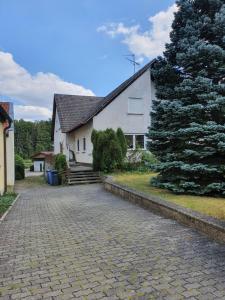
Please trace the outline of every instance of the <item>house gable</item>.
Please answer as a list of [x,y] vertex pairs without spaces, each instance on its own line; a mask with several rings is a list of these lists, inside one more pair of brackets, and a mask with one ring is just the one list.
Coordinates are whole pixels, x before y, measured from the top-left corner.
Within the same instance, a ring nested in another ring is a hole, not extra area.
[[57,108],[61,129],[63,133],[70,132],[86,124],[91,120],[103,110],[121,94],[140,78],[145,72],[149,70],[154,63],[154,60],[147,64],[141,69],[115,89],[105,97],[86,96],[72,95],[65,95],[55,94],[54,97],[53,107],[52,128],[52,139],[54,139],[55,124],[56,112],[56,108]]
[[[150,108],[152,104],[152,98],[154,93],[152,85],[151,74],[150,67],[145,72],[134,81],[124,90],[117,96],[102,110],[94,116],[93,121],[93,125],[94,129],[99,130],[103,130],[110,127],[111,128],[116,129],[120,126],[124,132],[128,134],[137,133],[143,134],[147,132],[147,129],[150,124]],[[137,105],[141,105],[138,109]]]

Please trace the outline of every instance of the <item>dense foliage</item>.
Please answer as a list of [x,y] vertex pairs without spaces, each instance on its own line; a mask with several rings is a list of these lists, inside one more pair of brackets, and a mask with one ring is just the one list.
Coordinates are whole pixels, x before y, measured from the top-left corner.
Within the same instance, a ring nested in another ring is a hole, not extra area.
[[59,171],[57,172],[62,172],[67,170],[68,166],[67,165],[66,157],[65,155],[60,153],[60,154],[55,155],[54,158],[54,166],[55,170]]
[[127,156],[125,163],[123,165],[123,170],[125,171],[144,172],[142,173],[148,172],[152,169],[154,169],[155,164],[159,162],[157,160],[156,158],[152,153],[148,151],[144,151],[141,149],[136,148],[135,150],[130,151],[128,155]]
[[21,156],[25,159],[31,157],[34,153],[42,151],[48,151],[52,150],[51,133],[51,120],[47,121],[38,121],[32,122],[26,121],[22,120],[15,120],[14,124],[15,128],[15,152]]
[[25,178],[25,166],[23,158],[17,154],[16,156],[15,154],[15,179],[17,180],[21,180]]
[[116,169],[121,169],[127,152],[127,145],[125,137],[122,130],[118,129],[116,132],[112,129],[107,129],[104,131],[99,131],[93,130],[91,139],[93,144],[93,166],[94,170],[99,171],[111,172]]
[[218,194],[225,195],[225,5],[224,0],[177,0],[178,9],[172,26],[171,43],[167,44],[163,57],[158,58],[154,66],[153,75],[155,80],[158,100],[154,102],[152,117],[152,126],[149,132],[149,137],[152,141],[149,149],[158,157],[160,162],[156,169],[160,174],[152,183],[156,186],[169,189],[176,193],[209,194]]

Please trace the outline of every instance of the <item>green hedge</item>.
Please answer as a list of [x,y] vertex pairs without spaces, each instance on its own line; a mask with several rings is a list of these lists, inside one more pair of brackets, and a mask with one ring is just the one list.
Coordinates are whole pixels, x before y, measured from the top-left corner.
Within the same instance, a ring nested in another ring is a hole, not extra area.
[[17,180],[21,180],[25,178],[25,166],[23,158],[17,154],[16,156],[15,154],[15,179]]
[[66,168],[68,167],[67,165],[66,156],[63,154],[58,154],[54,156],[54,166],[55,170],[59,171],[57,172],[62,172],[68,169]]
[[96,171],[112,172],[116,169],[122,169],[124,161],[127,151],[127,145],[125,137],[123,131],[119,128],[116,132],[112,129],[107,129],[104,131],[99,131],[93,130],[91,139],[93,144],[93,169]]

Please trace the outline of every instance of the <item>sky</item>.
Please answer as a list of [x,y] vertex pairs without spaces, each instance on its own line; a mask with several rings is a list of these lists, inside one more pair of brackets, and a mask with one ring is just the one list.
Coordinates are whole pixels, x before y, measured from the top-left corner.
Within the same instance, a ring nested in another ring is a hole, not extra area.
[[105,96],[117,86],[133,74],[133,67],[124,55],[134,54],[141,67],[150,60],[162,54],[165,43],[169,41],[169,34],[176,6],[174,0],[56,0],[0,0],[0,100],[14,102],[16,119],[35,120],[51,118],[54,93]]

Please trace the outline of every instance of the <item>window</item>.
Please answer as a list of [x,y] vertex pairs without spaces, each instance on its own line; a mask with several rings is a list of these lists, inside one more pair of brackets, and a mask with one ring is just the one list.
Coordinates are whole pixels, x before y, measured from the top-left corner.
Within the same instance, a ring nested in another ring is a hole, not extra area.
[[85,153],[86,149],[86,138],[83,138],[83,150]]
[[144,114],[144,102],[142,98],[138,98],[130,97],[128,100],[128,114]]
[[144,134],[140,135],[142,134],[133,135],[131,134],[129,135],[125,135],[126,141],[127,141],[128,149],[130,150],[141,149],[145,149],[145,138]]
[[134,149],[133,136],[134,135],[125,135],[125,136],[127,143],[128,149]]
[[80,147],[79,138],[77,141],[77,151],[79,152],[80,151]]
[[138,148],[144,149],[145,147],[144,135],[136,135],[135,138],[135,147]]

